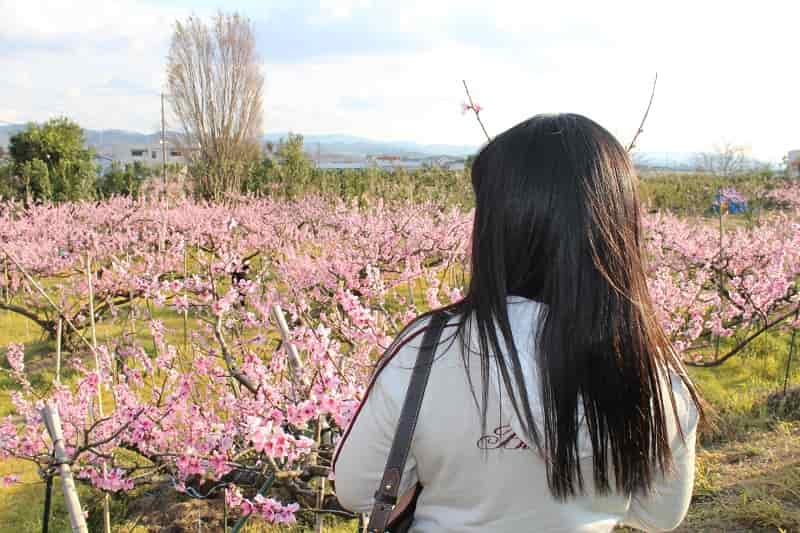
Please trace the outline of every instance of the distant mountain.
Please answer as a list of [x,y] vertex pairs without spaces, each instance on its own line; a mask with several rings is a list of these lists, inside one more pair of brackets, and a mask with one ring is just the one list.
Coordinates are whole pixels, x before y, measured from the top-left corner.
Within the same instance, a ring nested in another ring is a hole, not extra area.
[[[703,160],[703,152],[637,152],[633,154],[634,161],[638,167],[646,167],[652,169],[658,169],[692,171],[696,170]],[[750,157],[745,157],[741,164],[740,168],[744,170],[749,169],[751,170],[762,169],[766,166],[775,169],[779,166],[772,162]]]
[[[457,157],[463,157],[474,154],[478,147],[470,145],[422,144],[406,141],[383,141],[341,134],[303,134],[305,150],[313,154],[319,148],[321,154],[328,154],[332,153],[355,156],[380,155],[394,155],[410,157],[419,156],[445,155]],[[288,137],[289,132],[274,132],[263,135],[264,141],[277,142]]]
[[110,129],[112,130],[84,130],[87,145],[92,146],[97,146],[115,144],[124,144],[141,145],[158,143],[160,139],[160,133],[146,134],[124,130]]
[[633,152],[633,161],[638,165],[656,168],[677,169],[682,169],[687,170],[695,168],[700,154],[699,152]]
[[[145,134],[131,131],[114,129],[106,130],[93,130],[85,129],[84,134],[87,146],[95,146],[113,144],[147,144],[159,141],[160,134],[156,133],[152,134]],[[24,130],[28,126],[25,124],[15,124],[13,125],[0,125],[0,146],[7,146],[11,137],[20,131]]]
[[[368,155],[394,155],[407,157],[443,155],[462,157],[474,154],[478,146],[439,144],[422,144],[405,141],[383,141],[342,134],[303,134],[306,152],[316,155],[318,148],[321,155],[339,154],[354,157],[364,157]],[[159,133],[148,134],[119,129],[98,130],[86,129],[84,132],[88,146],[95,146],[115,144],[131,144],[140,145],[157,143],[160,137]],[[11,136],[25,128],[25,124],[0,125],[0,146],[7,146]],[[288,137],[288,132],[272,132],[264,135],[262,140],[275,143]]]
[[[318,151],[322,160],[335,160],[339,159],[362,160],[367,156],[391,155],[409,158],[439,156],[465,157],[476,153],[478,145],[424,144],[407,141],[394,141],[378,140],[343,134],[308,134],[304,136],[305,151],[312,157],[316,157]],[[683,170],[694,170],[701,153],[697,152],[634,152],[633,157],[637,165],[652,168]],[[122,144],[141,145],[158,144],[160,133],[148,134],[125,130],[109,129],[107,130],[84,130],[88,146],[97,147],[103,145]],[[24,123],[13,125],[0,125],[0,146],[6,146],[10,137],[25,128]],[[263,141],[276,143],[288,137],[289,132],[269,132],[262,137]],[[752,159],[751,164],[758,165],[758,161]]]

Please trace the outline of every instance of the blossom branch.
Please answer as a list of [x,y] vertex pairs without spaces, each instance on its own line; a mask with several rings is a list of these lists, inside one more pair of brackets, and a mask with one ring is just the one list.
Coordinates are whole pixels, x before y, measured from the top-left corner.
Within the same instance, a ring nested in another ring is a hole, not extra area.
[[478,122],[483,132],[487,139],[487,141],[491,141],[491,138],[486,129],[482,121],[480,116],[480,112],[482,109],[480,105],[475,103],[472,98],[467,85],[466,80],[462,80],[468,100],[469,100],[469,105],[464,104],[464,111],[471,110],[473,111]]
[[688,360],[684,360],[684,364],[690,366],[706,368],[711,367],[715,367],[720,365],[738,353],[748,345],[753,340],[773,327],[779,324],[800,310],[800,306],[791,310],[768,323],[766,323],[758,330],[750,335],[742,341],[735,347],[726,354],[712,361],[706,362],[696,362]]

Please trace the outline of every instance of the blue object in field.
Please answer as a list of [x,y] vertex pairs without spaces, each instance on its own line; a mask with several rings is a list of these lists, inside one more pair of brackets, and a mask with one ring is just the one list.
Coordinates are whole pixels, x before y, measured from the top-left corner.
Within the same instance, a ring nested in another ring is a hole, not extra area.
[[713,212],[718,213],[719,211],[720,203],[727,201],[727,213],[734,214],[743,213],[747,211],[747,200],[742,198],[740,199],[724,198],[723,195],[717,194],[714,198],[712,206]]

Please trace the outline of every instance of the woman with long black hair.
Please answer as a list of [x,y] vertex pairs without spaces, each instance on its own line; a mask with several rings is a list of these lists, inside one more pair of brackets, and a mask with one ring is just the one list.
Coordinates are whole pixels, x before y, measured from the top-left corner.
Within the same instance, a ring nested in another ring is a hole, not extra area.
[[334,464],[337,495],[344,508],[368,513],[385,465],[420,344],[419,339],[434,315],[446,314],[446,324],[439,341],[400,488],[404,494],[421,485],[411,531],[506,532],[608,532],[618,523],[653,532],[675,529],[687,512],[692,490],[696,428],[702,411],[697,393],[655,315],[647,285],[636,178],[628,153],[608,131],[586,117],[573,114],[538,115],[498,135],[479,152],[472,166],[472,182],[476,200],[469,289],[462,301],[419,317],[401,333],[379,363],[361,407],[341,441]]

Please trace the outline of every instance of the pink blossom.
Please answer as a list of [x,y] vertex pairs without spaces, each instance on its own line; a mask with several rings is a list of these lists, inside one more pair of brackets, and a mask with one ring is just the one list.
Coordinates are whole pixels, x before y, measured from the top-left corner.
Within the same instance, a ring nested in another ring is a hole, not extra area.
[[272,423],[272,421],[267,421],[264,425],[260,425],[256,427],[249,433],[248,438],[253,444],[254,449],[260,452],[265,450],[269,445],[274,433]]
[[[21,386],[10,394],[13,417],[0,420],[0,457],[34,459],[44,468],[49,452],[39,412],[45,400],[59,409],[68,446],[83,442],[82,428],[92,427],[88,438],[101,444],[99,454],[83,453],[73,467],[102,490],[124,491],[132,487],[129,473],[112,468],[102,476],[104,457],[126,447],[146,456],[165,457],[177,491],[186,491],[187,477],[220,478],[237,462],[249,469],[262,469],[268,457],[285,470],[300,469],[315,448],[307,423],[324,416],[337,443],[363,398],[375,360],[403,326],[431,307],[464,298],[447,271],[448,265],[466,269],[469,262],[469,234],[474,214],[430,203],[395,206],[370,199],[337,203],[311,196],[293,200],[253,198],[218,205],[184,200],[169,203],[116,199],[107,202],[28,206],[24,211],[0,202],[0,240],[34,276],[58,281],[51,294],[63,294],[66,315],[75,317],[88,307],[88,293],[80,261],[89,251],[105,272],[95,278],[96,301],[115,301],[115,295],[133,295],[133,304],[101,316],[118,334],[101,336],[96,370],[93,356],[83,362],[78,353],[64,362],[74,378],[42,390]],[[702,362],[707,339],[757,329],[762,316],[781,316],[800,302],[800,217],[794,205],[782,200],[779,208],[744,226],[725,226],[721,247],[718,221],[656,213],[645,216],[643,237],[647,258],[647,280],[655,306],[655,316],[686,362]],[[225,494],[231,507],[269,522],[292,523],[298,504],[278,501],[270,494],[246,500],[237,487],[229,487]],[[43,310],[49,305],[19,272],[11,268],[4,288],[22,306]],[[231,267],[256,251],[265,268],[251,270],[246,283],[230,288]],[[12,375],[22,384],[27,371],[21,346],[9,346],[8,360]],[[282,342],[271,309],[276,302],[284,310],[289,329],[289,338]],[[194,313],[184,346],[180,315],[188,304]],[[288,341],[297,349],[302,365],[296,372],[286,358]],[[97,426],[97,391],[102,387],[107,420]],[[187,247],[193,258],[187,280],[180,276]],[[224,347],[214,326],[221,315]],[[794,189],[777,193],[783,198],[800,197]],[[257,390],[254,394],[234,376],[234,371]],[[144,484],[155,480],[145,472],[138,473]],[[800,326],[791,316],[780,327]],[[725,292],[719,291],[719,271],[725,278]],[[239,306],[239,289],[248,295]]]
[[8,362],[11,368],[16,372],[20,374],[24,373],[24,351],[22,345],[13,343],[8,345],[6,356]]

